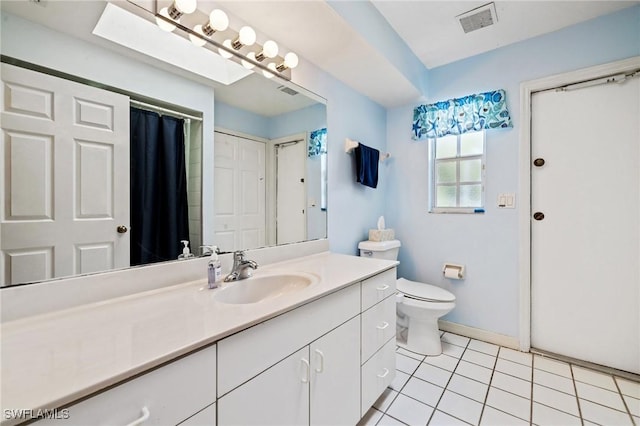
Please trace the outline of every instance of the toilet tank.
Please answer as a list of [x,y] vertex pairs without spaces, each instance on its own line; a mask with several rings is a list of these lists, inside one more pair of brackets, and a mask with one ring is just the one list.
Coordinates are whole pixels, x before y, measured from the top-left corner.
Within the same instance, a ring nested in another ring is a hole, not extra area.
[[360,252],[360,256],[367,257],[391,260],[397,260],[399,249],[401,245],[400,240],[391,240],[387,241],[378,242],[370,241],[363,241],[358,244],[358,247]]

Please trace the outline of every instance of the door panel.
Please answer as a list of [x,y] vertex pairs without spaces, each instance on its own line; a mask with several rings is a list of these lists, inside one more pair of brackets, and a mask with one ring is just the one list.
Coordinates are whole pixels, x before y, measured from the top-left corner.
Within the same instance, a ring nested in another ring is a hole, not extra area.
[[306,196],[305,171],[306,147],[302,140],[297,143],[277,145],[276,157],[277,165],[276,188],[276,234],[277,244],[305,241],[306,237]]
[[640,83],[638,78],[619,84],[608,84],[564,92],[546,91],[532,95],[532,159],[543,158],[546,162],[540,167],[532,166],[532,212],[544,212],[544,219],[531,221],[531,262],[532,276],[531,345],[536,348],[636,373],[640,373],[640,155]]
[[1,222],[0,226],[2,258],[0,262],[0,286],[129,266],[129,233],[117,234],[118,225],[129,226],[129,97],[6,64],[2,64],[2,137],[0,185],[4,193],[0,205]]

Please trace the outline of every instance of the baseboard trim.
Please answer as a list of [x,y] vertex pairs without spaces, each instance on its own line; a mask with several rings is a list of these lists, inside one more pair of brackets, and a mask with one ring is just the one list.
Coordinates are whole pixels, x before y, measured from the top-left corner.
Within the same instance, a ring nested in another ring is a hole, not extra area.
[[439,320],[438,323],[440,330],[460,335],[474,339],[483,341],[516,350],[520,350],[519,342],[518,338],[468,326],[443,320]]

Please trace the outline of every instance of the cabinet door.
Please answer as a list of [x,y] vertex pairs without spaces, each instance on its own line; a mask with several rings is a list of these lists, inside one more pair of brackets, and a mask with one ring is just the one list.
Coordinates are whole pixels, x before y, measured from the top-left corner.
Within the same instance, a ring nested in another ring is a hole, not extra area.
[[356,424],[360,418],[359,408],[360,402],[360,317],[358,316],[317,340],[310,345],[310,353],[312,361],[310,408],[310,424],[315,425],[341,425]]
[[309,421],[309,384],[310,378],[309,353],[309,347],[307,346],[281,361],[257,376],[228,393],[218,401],[218,425],[306,425]]

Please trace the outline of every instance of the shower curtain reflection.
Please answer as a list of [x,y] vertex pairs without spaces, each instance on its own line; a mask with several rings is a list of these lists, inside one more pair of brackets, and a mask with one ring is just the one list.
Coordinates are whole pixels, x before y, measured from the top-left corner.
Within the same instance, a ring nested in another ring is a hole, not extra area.
[[131,185],[131,266],[177,259],[182,247],[180,241],[189,239],[188,218],[187,185],[185,159],[184,120],[131,107],[130,120],[130,134],[131,158],[130,163]]

